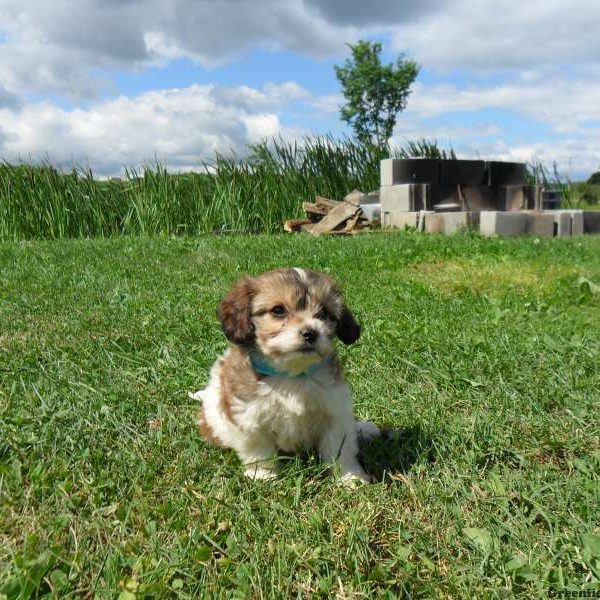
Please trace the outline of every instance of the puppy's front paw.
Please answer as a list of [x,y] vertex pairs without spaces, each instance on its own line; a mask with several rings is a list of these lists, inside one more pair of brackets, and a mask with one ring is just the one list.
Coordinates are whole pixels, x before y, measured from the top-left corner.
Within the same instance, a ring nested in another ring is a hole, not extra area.
[[355,488],[363,484],[369,484],[374,482],[374,478],[359,468],[348,472],[341,475],[339,480],[341,484],[345,487],[351,488]]
[[244,472],[245,476],[251,479],[256,480],[268,480],[276,478],[276,471],[273,469],[263,467],[255,465],[247,465]]
[[199,391],[192,393],[193,392],[188,392],[188,397],[189,399],[203,401],[203,394],[204,390],[199,390]]

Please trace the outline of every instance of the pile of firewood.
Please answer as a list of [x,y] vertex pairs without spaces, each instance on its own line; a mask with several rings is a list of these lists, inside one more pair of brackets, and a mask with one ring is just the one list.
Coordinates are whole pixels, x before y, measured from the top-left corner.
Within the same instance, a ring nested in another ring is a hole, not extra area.
[[303,202],[303,209],[306,214],[306,218],[289,220],[284,222],[284,229],[289,232],[304,231],[316,236],[327,234],[354,234],[366,228],[367,219],[359,205],[365,195],[358,190],[354,190],[341,201],[333,200],[317,196],[314,203],[308,202]]

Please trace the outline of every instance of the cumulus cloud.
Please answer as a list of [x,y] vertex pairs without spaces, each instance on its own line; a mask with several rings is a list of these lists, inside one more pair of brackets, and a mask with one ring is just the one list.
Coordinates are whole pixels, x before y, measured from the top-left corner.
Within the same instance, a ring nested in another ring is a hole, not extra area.
[[311,56],[326,56],[344,51],[344,42],[356,38],[356,30],[351,26],[332,25],[300,0],[248,2],[241,0],[173,0],[169,2],[154,0],[127,2],[96,0],[82,0],[77,3],[67,0],[33,0],[24,4],[16,0],[4,0],[0,5],[0,58],[0,78],[10,90],[58,93],[74,98],[94,97],[111,82],[98,76],[98,71],[116,69],[134,70],[162,64],[177,58],[186,57],[206,67],[221,65],[256,47],[275,50],[287,49]]
[[268,85],[262,91],[244,87],[226,89],[212,85],[148,92],[134,98],[122,97],[98,103],[87,109],[66,110],[48,102],[33,103],[23,106],[19,112],[0,108],[0,156],[12,161],[19,159],[32,160],[49,159],[55,164],[67,167],[90,165],[99,175],[119,174],[125,165],[136,165],[158,159],[177,171],[199,168],[202,160],[213,158],[215,152],[243,154],[248,144],[279,135],[297,136],[303,132],[289,130],[280,123],[278,112],[283,105],[294,100],[301,92],[300,86],[289,83],[278,86]]
[[493,4],[468,0],[401,0],[375,0],[367,3],[357,0],[266,0],[259,2],[244,0],[142,0],[136,1],[98,0],[34,0],[24,3],[19,0],[3,0],[0,4],[0,79],[9,91],[63,94],[75,99],[96,96],[110,85],[110,69],[137,70],[185,57],[207,67],[222,65],[255,48],[291,51],[314,57],[341,57],[346,53],[345,44],[369,35],[391,34],[394,49],[415,57],[425,68],[450,70],[459,69],[499,70],[532,69],[537,71],[545,66],[569,66],[573,63],[600,65],[600,38],[597,34],[597,24],[600,19],[600,3],[578,0],[566,4],[559,0],[533,0],[524,3],[513,0],[500,0]]
[[555,132],[562,133],[579,130],[588,124],[597,124],[600,117],[598,102],[600,95],[600,82],[594,81],[562,78],[550,80],[512,80],[507,83],[485,86],[460,88],[456,85],[450,84],[427,86],[416,84],[411,99],[410,109],[422,117],[432,117],[455,112],[472,112],[490,108],[505,109],[528,118],[533,121],[550,125]]
[[0,83],[0,108],[18,109],[22,104],[21,98],[15,94],[9,91]]
[[356,27],[367,26],[387,27],[391,24],[406,23],[415,23],[448,4],[450,0],[372,0],[368,2],[361,0],[307,0],[306,4],[318,11],[321,16],[330,22],[342,25],[352,25]]
[[597,32],[597,24],[600,19],[600,3],[583,0],[573,0],[567,3],[560,0],[531,0],[527,3],[513,0],[499,0],[493,3],[479,2],[471,0],[457,0],[429,14],[417,23],[400,24],[392,30],[395,49],[407,51],[426,67],[445,70],[472,69],[486,71],[534,68],[539,71],[542,67],[589,63],[600,64],[600,37]]

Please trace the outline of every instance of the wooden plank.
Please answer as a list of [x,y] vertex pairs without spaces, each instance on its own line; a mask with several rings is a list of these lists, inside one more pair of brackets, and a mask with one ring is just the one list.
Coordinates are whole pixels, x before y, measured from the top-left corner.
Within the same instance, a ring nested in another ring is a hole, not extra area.
[[354,216],[347,220],[344,229],[344,231],[348,232],[358,228],[360,227],[358,224],[360,220],[361,216],[361,211],[358,211]]
[[303,202],[302,205],[303,210],[307,213],[309,213],[324,216],[330,211],[326,208],[313,203]]
[[316,205],[330,210],[343,203],[320,196],[315,196],[315,203]]
[[292,219],[284,221],[284,230],[288,232],[294,232],[301,231],[303,225],[309,224],[312,222],[308,219]]
[[340,203],[340,205],[331,210],[328,214],[311,229],[311,233],[316,236],[331,232],[351,217],[361,210],[357,207],[347,203]]
[[316,223],[306,223],[308,224],[303,224],[301,227],[301,231],[305,232],[312,233],[312,229],[315,227]]

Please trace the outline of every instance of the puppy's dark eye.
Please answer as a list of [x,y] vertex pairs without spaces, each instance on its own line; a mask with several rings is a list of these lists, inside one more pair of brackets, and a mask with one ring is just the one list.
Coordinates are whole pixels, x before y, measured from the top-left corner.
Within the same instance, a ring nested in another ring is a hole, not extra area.
[[317,313],[315,315],[316,318],[321,320],[332,319],[332,318],[329,312],[325,307],[321,307]]
[[271,313],[275,316],[280,317],[284,316],[286,314],[286,310],[284,306],[282,305],[277,305],[271,309]]

